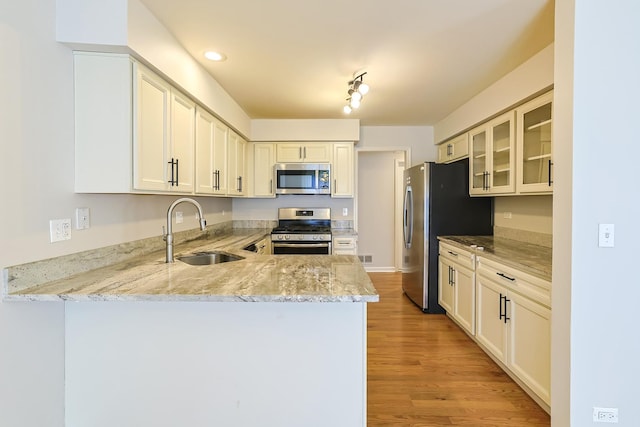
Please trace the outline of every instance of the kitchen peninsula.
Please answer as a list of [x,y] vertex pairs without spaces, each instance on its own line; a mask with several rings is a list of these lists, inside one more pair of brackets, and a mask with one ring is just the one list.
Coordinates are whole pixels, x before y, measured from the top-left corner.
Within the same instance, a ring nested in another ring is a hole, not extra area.
[[[366,426],[366,303],[378,301],[377,293],[356,256],[288,256],[258,255],[241,249],[267,235],[265,230],[227,230],[208,240],[195,240],[176,245],[176,254],[217,250],[245,258],[217,265],[195,266],[180,262],[164,263],[164,251],[151,252],[32,287],[24,287],[26,274],[23,266],[11,267],[3,271],[3,296],[6,301],[65,301],[65,399],[66,425],[117,426],[212,426],[276,425],[281,426]],[[96,255],[78,254],[77,262],[87,262]]]

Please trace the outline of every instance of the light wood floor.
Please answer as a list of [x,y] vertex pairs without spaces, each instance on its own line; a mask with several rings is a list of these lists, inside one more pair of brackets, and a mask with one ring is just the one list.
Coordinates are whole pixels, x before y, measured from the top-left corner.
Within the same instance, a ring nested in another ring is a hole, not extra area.
[[380,303],[368,303],[368,427],[387,426],[448,426],[453,425],[476,426],[550,426],[550,417],[503,372],[462,330],[444,315],[424,314],[402,293],[400,273],[370,273],[371,278],[380,295]]

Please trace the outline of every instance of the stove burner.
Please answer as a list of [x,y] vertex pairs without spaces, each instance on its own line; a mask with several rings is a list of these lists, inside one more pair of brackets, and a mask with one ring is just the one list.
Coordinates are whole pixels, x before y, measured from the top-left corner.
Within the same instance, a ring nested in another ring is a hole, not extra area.
[[273,229],[271,233],[288,233],[292,234],[305,233],[331,233],[331,227],[324,227],[312,226],[298,225],[296,226],[280,226]]
[[324,243],[330,254],[330,243],[332,239],[331,230],[330,208],[315,208],[311,209],[293,208],[280,208],[278,214],[278,226],[272,230],[272,241],[287,242],[291,245],[295,243],[308,246],[308,242],[327,242]]

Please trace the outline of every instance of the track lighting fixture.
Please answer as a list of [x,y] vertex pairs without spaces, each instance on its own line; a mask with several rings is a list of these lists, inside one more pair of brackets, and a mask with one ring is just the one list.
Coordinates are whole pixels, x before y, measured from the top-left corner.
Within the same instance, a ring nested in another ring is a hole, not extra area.
[[363,80],[363,76],[368,73],[366,72],[354,73],[354,79],[348,82],[348,92],[347,105],[344,106],[343,110],[345,114],[350,114],[353,109],[357,109],[360,105],[363,99],[363,96],[369,92],[370,87]]

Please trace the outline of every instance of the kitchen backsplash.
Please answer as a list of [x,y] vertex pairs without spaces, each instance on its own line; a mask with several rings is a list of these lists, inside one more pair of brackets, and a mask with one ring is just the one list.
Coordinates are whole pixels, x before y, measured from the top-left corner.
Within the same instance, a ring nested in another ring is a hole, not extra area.
[[[277,226],[277,220],[233,220],[233,228],[249,228],[266,229],[273,228]],[[331,220],[331,227],[334,229],[353,229],[353,220]]]
[[494,226],[494,236],[538,245],[550,248],[552,247],[552,234],[543,233],[511,228],[496,226]]

